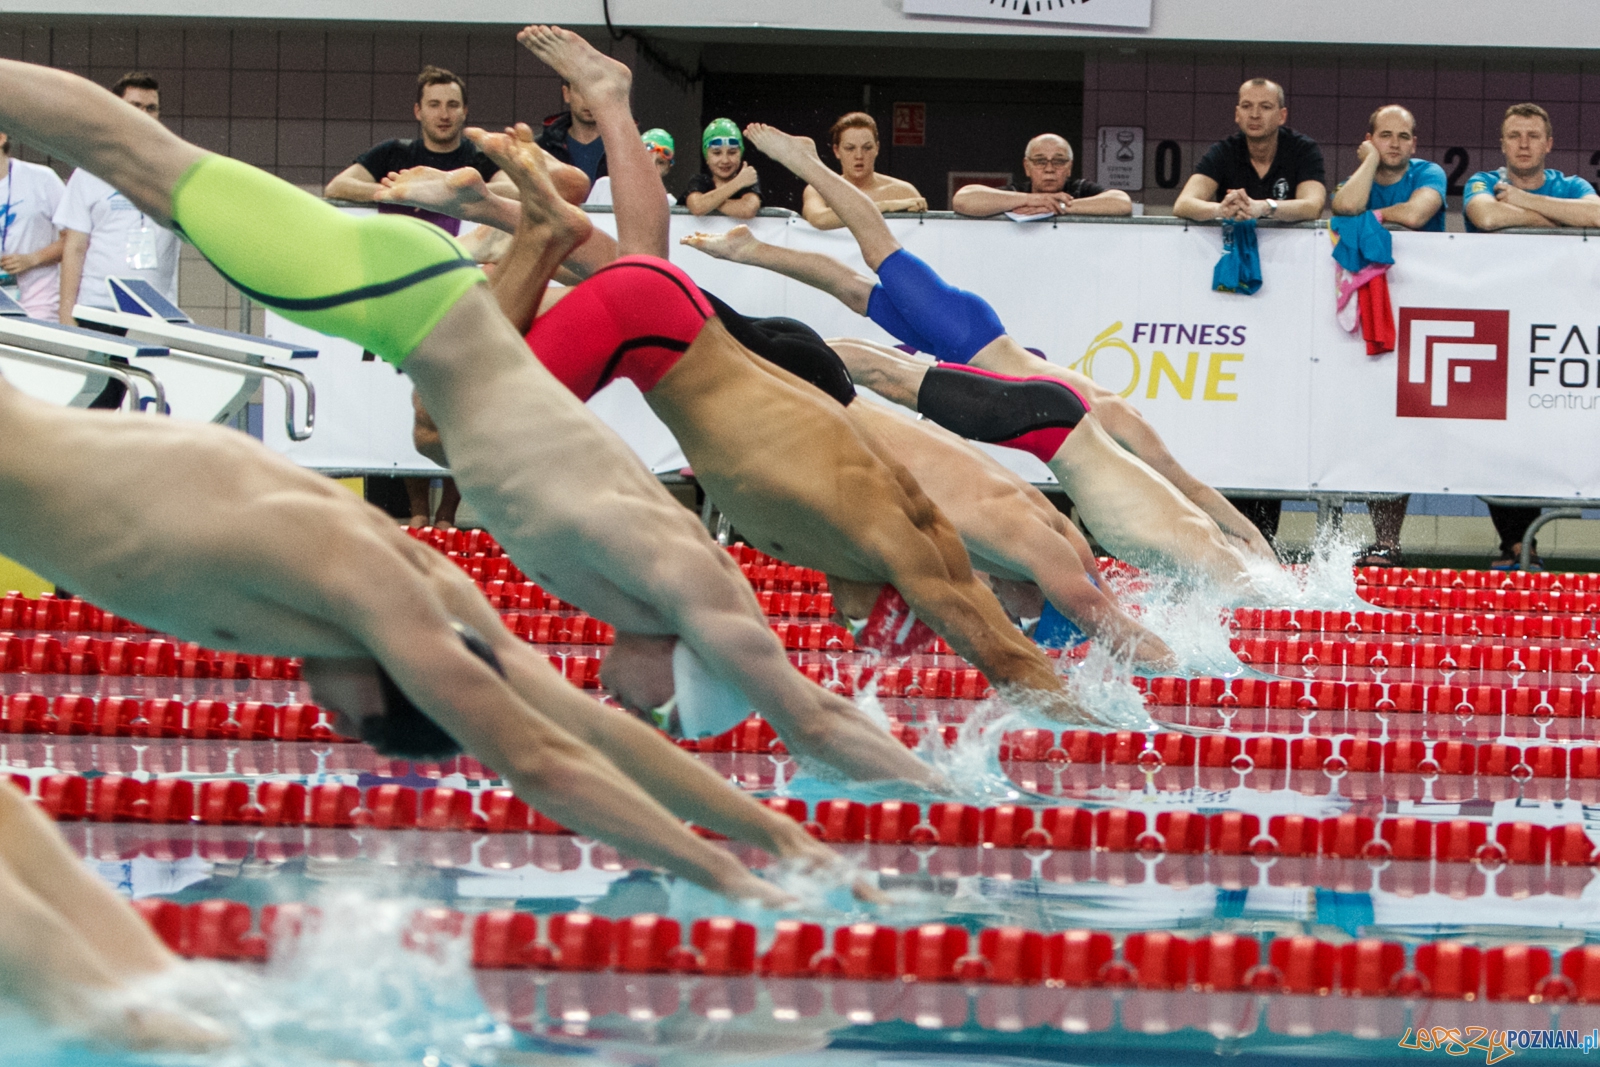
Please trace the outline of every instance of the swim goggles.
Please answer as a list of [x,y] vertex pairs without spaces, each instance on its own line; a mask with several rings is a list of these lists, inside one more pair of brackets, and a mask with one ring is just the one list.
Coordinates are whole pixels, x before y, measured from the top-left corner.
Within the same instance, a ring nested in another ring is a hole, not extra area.
[[708,149],[714,147],[733,147],[742,149],[743,145],[741,138],[728,136],[717,136],[708,139],[705,143],[704,147]]

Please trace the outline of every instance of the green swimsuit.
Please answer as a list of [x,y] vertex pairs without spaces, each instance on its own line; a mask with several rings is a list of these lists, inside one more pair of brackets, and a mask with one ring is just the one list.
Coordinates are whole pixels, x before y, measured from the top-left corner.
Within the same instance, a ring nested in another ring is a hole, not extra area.
[[171,195],[175,226],[226,278],[248,296],[306,327],[353,341],[398,367],[463,295],[485,276],[461,246],[441,229],[416,219],[393,215],[353,217],[248,164],[219,155],[208,155],[188,169]]

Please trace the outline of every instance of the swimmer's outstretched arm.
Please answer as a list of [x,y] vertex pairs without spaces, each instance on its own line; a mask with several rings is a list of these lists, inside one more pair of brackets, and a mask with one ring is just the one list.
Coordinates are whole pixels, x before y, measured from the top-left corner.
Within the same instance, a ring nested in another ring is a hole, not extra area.
[[593,745],[645,790],[680,817],[735,839],[754,844],[781,858],[802,857],[818,862],[832,862],[836,857],[795,822],[759,804],[649,726],[622,711],[605,708],[578,694],[552,669],[546,659],[510,633],[473,583],[455,566],[431,551],[416,561],[427,570],[426,578],[451,615],[485,635],[507,671],[508,681],[527,702],[584,742]]
[[[8,899],[24,903],[30,893],[37,903],[26,905],[35,912],[42,905],[49,913],[51,928],[71,931],[61,950],[64,959],[50,962],[49,968],[78,983],[112,987],[123,981],[161,972],[177,961],[143,920],[70,851],[52,822],[8,782],[0,782],[0,882]],[[0,906],[0,924],[11,924],[14,914],[9,906]]]
[[[312,602],[292,605],[306,614],[331,620],[362,643],[408,697],[466,749],[503,775],[522,799],[562,824],[732,898],[784,902],[788,896],[751,873],[729,853],[698,838],[608,760],[529,705],[455,636],[450,617],[415,563],[402,553],[428,551],[423,545],[401,545],[386,536],[351,536],[347,527],[321,530],[308,522],[301,538],[273,553],[277,567],[317,567],[320,580],[311,584]],[[566,685],[548,688],[541,701],[576,700],[584,709],[564,714],[592,714],[592,705]],[[308,563],[307,544],[318,547]]]

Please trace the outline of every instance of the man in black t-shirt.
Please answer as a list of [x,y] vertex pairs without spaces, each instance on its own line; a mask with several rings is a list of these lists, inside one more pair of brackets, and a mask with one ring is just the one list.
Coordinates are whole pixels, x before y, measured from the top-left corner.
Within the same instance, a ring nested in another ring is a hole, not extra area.
[[[390,139],[373,146],[327,184],[323,193],[328,198],[371,203],[383,177],[415,167],[428,167],[447,172],[471,166],[489,183],[498,175],[499,167],[462,136],[467,120],[466,92],[463,80],[448,70],[428,65],[418,76],[414,113],[423,135],[417,139]],[[395,204],[379,204],[379,212],[412,215],[434,223],[453,235],[459,233],[460,222],[454,218],[427,210]],[[515,186],[504,178],[494,188],[502,195],[515,196]]]
[[1198,221],[1260,219],[1299,221],[1314,219],[1321,214],[1327,196],[1324,160],[1316,142],[1284,125],[1288,115],[1282,87],[1267,79],[1257,77],[1242,84],[1234,117],[1239,131],[1214,144],[1200,160],[1174,205],[1174,215]]
[[1072,177],[1074,158],[1070,143],[1058,135],[1047,133],[1036,136],[1027,144],[1024,156],[1024,180],[998,188],[976,184],[961,187],[952,199],[952,209],[957,213],[979,217],[1011,212],[1024,215],[1065,214],[1110,216],[1132,214],[1131,199],[1122,190],[1109,190],[1085,179]]
[[[422,136],[416,139],[390,139],[373,146],[325,186],[324,195],[329,198],[372,203],[384,177],[415,167],[429,167],[445,173],[471,167],[502,196],[517,196],[516,187],[485,154],[463,137],[467,116],[465,81],[446,69],[429,65],[418,75],[414,111]],[[453,526],[460,495],[452,479],[443,479],[442,496],[436,513],[431,506],[431,479],[373,476],[366,479],[366,499],[413,526],[433,525]],[[433,224],[456,236],[460,232],[460,220],[434,211],[392,203],[378,203],[378,212],[411,215]]]

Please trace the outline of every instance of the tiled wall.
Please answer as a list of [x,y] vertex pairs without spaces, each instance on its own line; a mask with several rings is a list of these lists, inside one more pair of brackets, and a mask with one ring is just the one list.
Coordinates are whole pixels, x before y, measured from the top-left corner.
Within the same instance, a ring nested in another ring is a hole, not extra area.
[[382,33],[211,29],[147,23],[117,27],[0,26],[0,56],[44,63],[79,73],[107,85],[132,68],[148,70],[162,82],[163,121],[190,141],[270,170],[299,185],[319,186],[377,140],[417,134],[412,114],[416,74],[425,62],[446,67],[468,79],[470,120],[491,129],[519,119],[535,123],[561,107],[559,79],[512,40],[512,30],[465,33]]
[[[190,141],[260,166],[298,185],[317,190],[365,149],[386,138],[416,136],[412,110],[417,72],[426,62],[445,67],[468,79],[470,121],[492,129],[520,120],[535,124],[562,107],[559,78],[513,40],[514,28],[470,32],[345,32],[210,29],[160,23],[112,25],[29,25],[12,20],[0,24],[0,57],[22,59],[73,71],[108,86],[129,69],[146,69],[160,80],[164,123]],[[180,266],[180,304],[202,323],[229,328],[238,327],[238,295],[187,245]],[[646,75],[641,76],[636,97],[647,97],[657,112],[677,94]],[[45,157],[23,145],[18,157],[43,161]],[[691,127],[698,123],[698,95],[689,104]]]
[[1155,169],[1157,145],[1169,139],[1181,148],[1179,189],[1208,145],[1235,130],[1232,118],[1238,87],[1244,79],[1261,75],[1282,83],[1288,96],[1289,124],[1321,142],[1334,183],[1356,167],[1355,147],[1366,133],[1369,113],[1385,103],[1403,103],[1418,119],[1419,156],[1444,164],[1447,149],[1458,146],[1467,152],[1470,172],[1502,165],[1497,131],[1506,106],[1531,99],[1551,112],[1556,146],[1548,165],[1594,180],[1600,163],[1590,158],[1600,147],[1600,63],[1460,59],[1306,56],[1258,53],[1128,52],[1117,49],[1094,52],[1086,60],[1084,134],[1087,141],[1101,125],[1136,125],[1145,127],[1147,205],[1170,204],[1179,190],[1158,188]]

